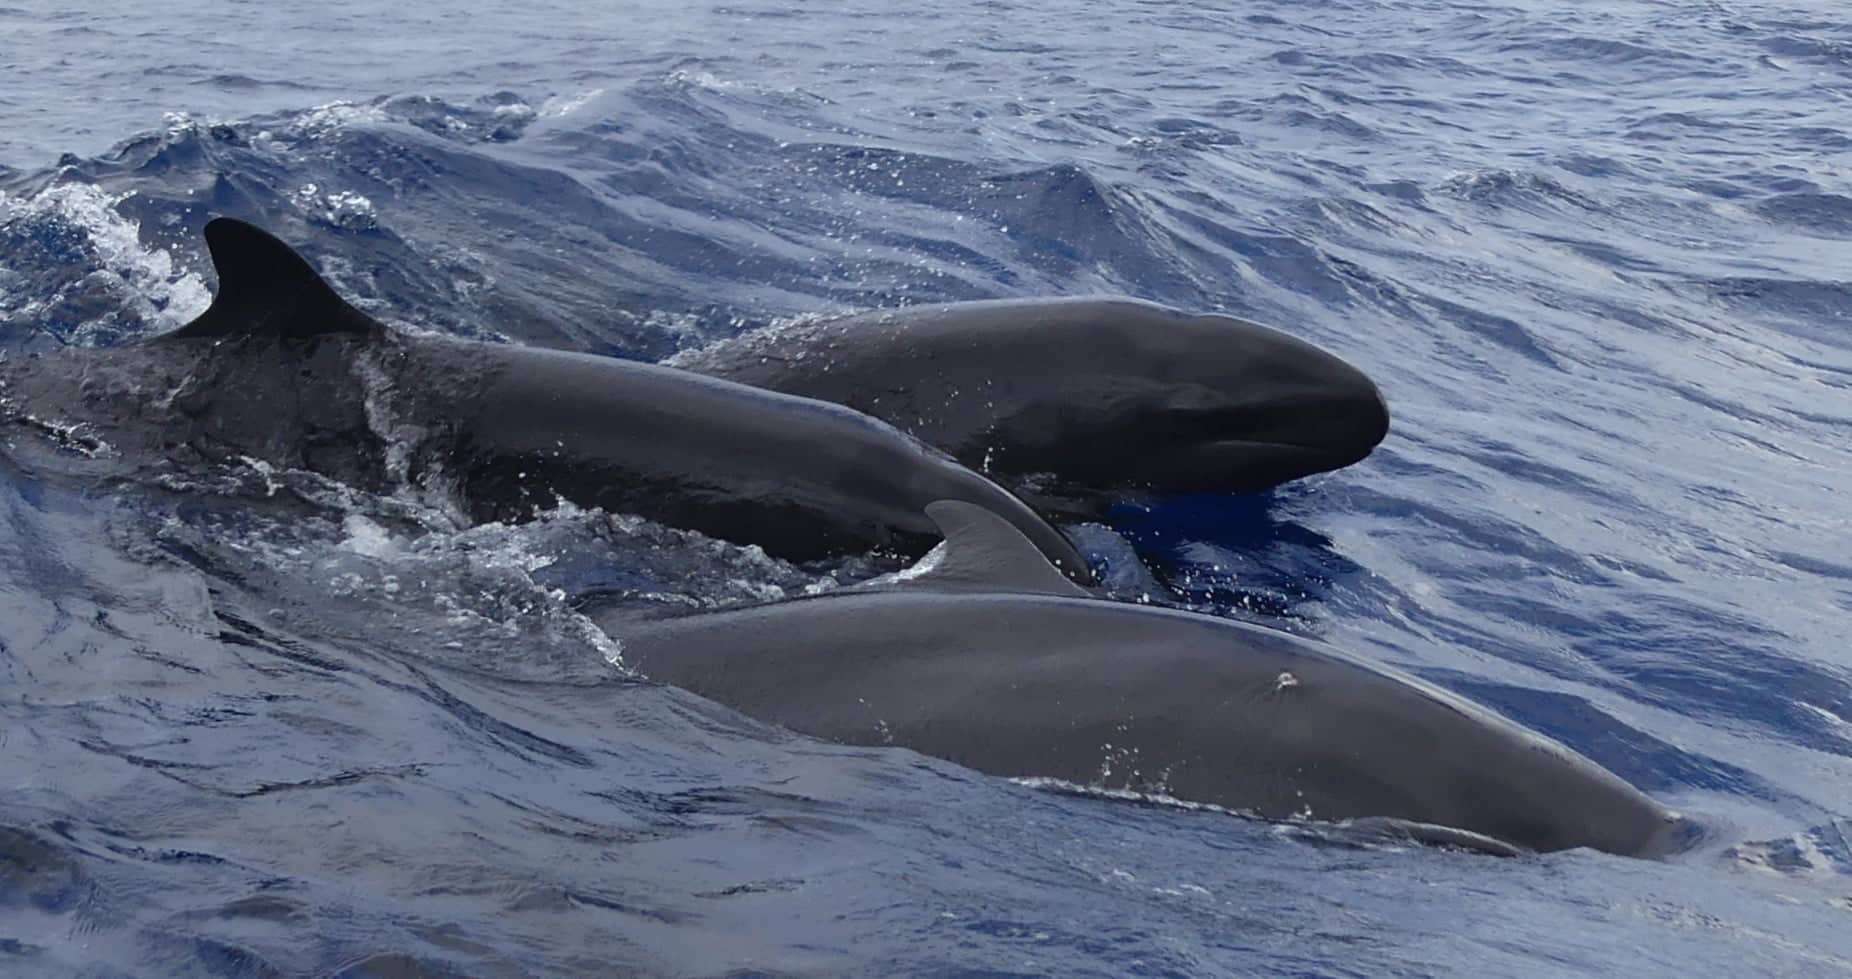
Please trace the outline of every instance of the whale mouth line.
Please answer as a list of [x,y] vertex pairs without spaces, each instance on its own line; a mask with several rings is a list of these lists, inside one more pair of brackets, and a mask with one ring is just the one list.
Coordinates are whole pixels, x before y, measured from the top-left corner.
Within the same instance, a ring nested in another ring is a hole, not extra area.
[[1192,448],[1242,447],[1270,448],[1336,455],[1342,455],[1351,445],[1337,445],[1330,442],[1319,442],[1315,440],[1297,441],[1283,439],[1256,437],[1252,438],[1233,437],[1202,440],[1193,444]]
[[1364,458],[1387,436],[1389,421],[1386,408],[1373,387],[1368,390],[1316,397],[1286,397],[1185,414],[1173,423],[1184,447],[1209,448],[1220,445],[1305,451],[1347,460],[1339,466]]
[[1348,465],[1367,457],[1387,435],[1386,420],[1380,423],[1366,415],[1360,417],[1356,406],[1346,403],[1285,411],[1273,407],[1256,411],[1222,413],[1188,427],[1195,429],[1173,444],[1179,453],[1211,453],[1221,450],[1257,452],[1298,453],[1329,460],[1332,467]]
[[1285,453],[1293,453],[1333,460],[1346,459],[1350,461],[1337,464],[1346,465],[1366,457],[1375,447],[1374,443],[1365,445],[1355,441],[1347,443],[1305,441],[1297,442],[1280,439],[1252,438],[1228,438],[1201,441],[1190,446],[1188,451],[1213,451],[1226,449],[1249,450],[1269,450]]
[[1136,488],[1166,492],[1254,492],[1295,479],[1352,465],[1370,455],[1376,443],[1356,439],[1344,444],[1306,444],[1263,438],[1204,439],[1181,445],[1147,462],[1135,475]]

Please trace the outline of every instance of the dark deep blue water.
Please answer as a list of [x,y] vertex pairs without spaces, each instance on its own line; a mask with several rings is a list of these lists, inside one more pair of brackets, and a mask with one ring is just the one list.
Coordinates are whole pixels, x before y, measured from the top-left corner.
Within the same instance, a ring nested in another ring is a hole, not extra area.
[[1318,636],[1464,692],[1572,746],[1713,827],[1708,846],[1667,864],[1576,853],[1517,860],[1371,846],[1207,812],[1103,801],[992,779],[903,752],[834,748],[773,731],[669,688],[620,681],[621,646],[574,611],[588,596],[672,610],[802,593],[871,572],[865,561],[804,569],[622,516],[566,509],[532,525],[465,527],[428,498],[367,496],[307,475],[246,468],[97,486],[46,477],[14,454],[32,430],[8,430],[0,467],[0,973],[9,975],[604,974],[1258,975],[1827,974],[1852,971],[1852,278],[1852,22],[1832,3],[951,2],[901,11],[886,3],[527,5],[74,5],[12,0],[0,25],[0,350],[122,344],[184,322],[210,295],[197,229],[210,212],[262,219],[305,248],[373,313],[404,326],[651,358],[804,313],[937,300],[1113,292],[1270,321],[1344,355],[1379,379],[1396,417],[1390,440],[1365,464],[1256,497],[1182,499],[1078,531],[1128,597],[1145,593]]

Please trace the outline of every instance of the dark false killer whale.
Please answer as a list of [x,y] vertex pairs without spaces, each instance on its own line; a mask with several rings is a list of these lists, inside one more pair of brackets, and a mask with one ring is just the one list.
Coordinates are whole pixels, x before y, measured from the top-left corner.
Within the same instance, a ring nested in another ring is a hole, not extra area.
[[1367,821],[1419,840],[1507,853],[1587,847],[1632,857],[1665,855],[1692,839],[1692,825],[1597,764],[1454,694],[1311,641],[1232,620],[1093,597],[1067,580],[1009,523],[980,507],[946,500],[928,508],[946,538],[943,547],[890,585],[644,623],[593,613],[621,646],[626,667],[800,733],[846,744],[905,747],[994,775],[1040,777],[1162,794],[1272,818]]
[[764,388],[840,403],[888,421],[1021,493],[1044,512],[1095,515],[1110,500],[1143,493],[1248,492],[1355,463],[1367,456],[1388,432],[1388,412],[1377,386],[1357,368],[1303,340],[1246,320],[1215,314],[1198,315],[1122,297],[985,301],[919,306],[781,325],[676,355],[671,364]]
[[204,231],[219,282],[209,310],[174,332],[130,348],[64,351],[0,363],[0,388],[15,420],[54,418],[60,431],[77,424],[86,437],[143,460],[226,462],[242,458],[314,471],[370,490],[405,481],[450,492],[474,520],[517,520],[560,500],[638,515],[799,560],[879,547],[922,553],[935,538],[923,507],[939,498],[963,499],[1004,515],[1076,581],[1092,581],[1085,562],[1065,538],[1008,491],[887,424],[840,405],[762,389],[668,367],[578,353],[467,341],[388,328],[341,298],[302,257],[271,235],[245,222],[218,217]]

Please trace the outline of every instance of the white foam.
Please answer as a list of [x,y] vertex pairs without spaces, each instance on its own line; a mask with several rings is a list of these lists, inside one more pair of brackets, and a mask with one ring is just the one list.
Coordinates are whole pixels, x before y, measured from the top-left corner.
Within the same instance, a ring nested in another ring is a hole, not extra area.
[[[763,358],[792,356],[801,359],[809,347],[820,343],[813,335],[815,326],[837,320],[847,313],[812,312],[776,319],[757,328],[718,339],[710,343],[680,350],[663,361],[665,365],[698,371],[707,359],[716,355],[735,356],[743,360],[755,354]],[[675,327],[682,324],[664,322],[656,318],[659,314],[653,313],[644,321],[652,325]],[[686,333],[695,333],[690,321]],[[735,321],[735,327],[745,326],[744,321]]]
[[293,196],[293,202],[307,217],[316,222],[351,231],[368,231],[378,228],[378,219],[375,206],[371,200],[363,195],[349,191],[324,192],[317,184],[309,183],[299,188]]
[[1250,820],[1263,818],[1254,812],[1234,809],[1214,804],[1184,800],[1162,793],[1141,791],[1125,788],[1113,788],[1097,785],[1084,785],[1066,780],[1048,777],[1018,777],[1010,779],[1014,783],[1039,790],[1158,806],[1183,810],[1213,812]]
[[384,108],[378,104],[361,105],[345,100],[338,100],[315,107],[304,113],[287,128],[287,132],[294,137],[319,137],[349,127],[383,122],[387,118]]
[[712,91],[725,91],[740,87],[741,83],[722,79],[706,70],[692,71],[684,69],[676,69],[668,73],[665,80],[672,85],[701,88]]
[[605,88],[594,88],[589,90],[569,96],[556,96],[546,99],[538,111],[539,116],[550,118],[562,117],[577,111],[591,101],[604,94]]
[[[176,262],[167,250],[142,245],[139,224],[120,215],[115,208],[133,194],[111,195],[90,184],[56,184],[24,199],[0,191],[0,223],[26,218],[49,216],[80,229],[97,255],[101,267],[98,273],[114,277],[133,298],[138,317],[162,331],[192,320],[206,309],[211,297],[202,277]],[[46,307],[41,301],[17,311],[17,315],[31,315]],[[84,330],[80,325],[75,340],[82,343]]]
[[864,583],[859,587],[878,588],[915,580],[929,574],[938,568],[943,562],[947,547],[945,541],[940,541],[914,564],[898,571],[876,577]]
[[389,532],[368,518],[358,514],[348,514],[342,522],[346,536],[339,546],[351,552],[379,559],[387,559],[400,552]]

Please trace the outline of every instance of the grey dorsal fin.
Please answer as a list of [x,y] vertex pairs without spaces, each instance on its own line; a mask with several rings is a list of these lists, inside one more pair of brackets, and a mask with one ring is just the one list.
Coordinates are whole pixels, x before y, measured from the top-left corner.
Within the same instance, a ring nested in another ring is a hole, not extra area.
[[218,291],[204,314],[163,338],[183,339],[270,336],[300,340],[327,334],[372,334],[384,328],[376,321],[342,299],[299,254],[277,238],[246,222],[220,217],[208,222],[203,232],[218,276]]
[[1002,517],[981,506],[962,501],[942,500],[927,505],[926,512],[946,539],[937,565],[910,580],[922,586],[965,590],[1031,593],[1086,597],[1090,594],[1063,575],[1023,533]]

